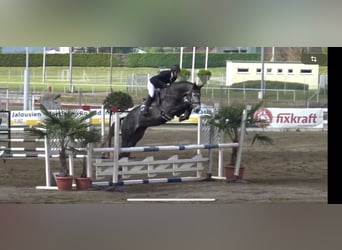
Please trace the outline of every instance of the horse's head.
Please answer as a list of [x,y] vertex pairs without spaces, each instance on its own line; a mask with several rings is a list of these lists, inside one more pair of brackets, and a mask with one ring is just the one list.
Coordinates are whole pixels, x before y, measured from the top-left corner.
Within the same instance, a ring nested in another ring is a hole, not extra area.
[[[188,113],[192,111],[198,113],[201,107],[201,101],[200,99],[201,95],[201,91],[202,85],[195,85],[197,84],[192,82],[186,81],[182,81],[171,84],[169,89],[167,91],[167,95],[170,100],[172,100],[172,105],[169,110],[174,109],[174,115],[182,114],[186,111]],[[166,102],[163,103],[166,105]]]
[[193,89],[192,87],[191,93],[190,102],[192,106],[192,110],[196,113],[198,113],[200,111],[201,107],[201,99],[200,101],[201,93],[201,89],[203,85],[199,85],[193,84]]

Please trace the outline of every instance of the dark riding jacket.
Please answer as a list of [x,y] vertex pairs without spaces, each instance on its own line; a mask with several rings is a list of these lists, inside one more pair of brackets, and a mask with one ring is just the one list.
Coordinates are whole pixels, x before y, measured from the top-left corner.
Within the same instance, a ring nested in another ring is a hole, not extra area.
[[168,83],[172,83],[178,78],[176,77],[172,77],[171,75],[171,71],[169,70],[164,70],[166,71],[161,71],[159,74],[154,76],[150,78],[150,82],[154,85],[155,88],[164,88],[166,87]]

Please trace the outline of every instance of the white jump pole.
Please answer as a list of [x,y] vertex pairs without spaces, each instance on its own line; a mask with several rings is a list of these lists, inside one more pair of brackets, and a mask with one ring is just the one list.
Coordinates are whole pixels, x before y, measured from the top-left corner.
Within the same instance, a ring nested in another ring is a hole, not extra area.
[[51,179],[50,164],[49,158],[50,156],[50,146],[49,142],[47,138],[47,136],[44,137],[45,157],[45,166],[46,182],[46,186],[49,187],[51,186],[51,182],[50,177]]
[[[200,114],[198,118],[197,129],[197,144],[201,144],[201,139],[202,123],[202,117]],[[197,149],[197,154],[201,154],[201,150],[199,149]]]
[[69,175],[73,176],[74,174],[74,165],[73,156],[73,152],[70,152],[69,155]]
[[120,121],[119,112],[115,112],[114,115],[115,123],[114,132],[115,130],[114,141],[114,146],[113,165],[113,172],[112,181],[113,183],[117,183],[118,181],[119,161],[120,141],[119,135],[120,125]]
[[205,62],[205,70],[207,70],[208,64],[208,47],[206,47],[206,51]]
[[29,86],[30,82],[29,75],[29,56],[28,47],[26,47],[26,67],[24,73],[24,95],[23,110],[29,110]]
[[101,136],[103,137],[105,133],[105,114],[104,105],[101,105]]
[[44,138],[45,160],[45,173],[46,185],[44,186],[37,186],[36,189],[49,190],[57,190],[57,186],[51,186],[51,174],[50,163],[51,149],[50,142],[46,135]]
[[46,47],[43,47],[43,59],[42,74],[42,81],[43,85],[45,83],[46,73]]
[[88,153],[87,158],[87,177],[90,177],[91,179],[92,175],[92,153],[91,153],[93,149],[93,144],[91,143],[90,142],[87,146]]
[[247,108],[243,110],[241,126],[240,135],[239,147],[238,148],[237,157],[235,165],[235,167],[234,175],[237,179],[239,175],[239,172],[241,160],[242,147],[244,138],[246,121],[247,117],[247,110],[249,110],[251,109],[251,105],[247,105],[246,107]]
[[226,178],[223,175],[223,153],[224,153],[222,149],[219,149],[218,162],[218,177],[219,179],[224,178]]
[[184,47],[181,47],[180,50],[180,67],[182,70],[183,58],[183,51]]
[[195,68],[195,53],[196,47],[193,47],[192,63],[192,69],[191,82],[194,82]]
[[72,49],[73,51],[72,47],[69,47],[69,89],[70,93],[71,93],[75,92],[72,90],[74,90],[72,80],[72,70],[73,68],[72,63],[73,65],[72,61],[73,61]]

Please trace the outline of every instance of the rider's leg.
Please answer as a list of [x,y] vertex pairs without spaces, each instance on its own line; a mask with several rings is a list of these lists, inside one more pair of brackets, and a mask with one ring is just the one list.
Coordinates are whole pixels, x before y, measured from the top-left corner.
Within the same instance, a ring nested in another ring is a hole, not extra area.
[[148,115],[149,113],[149,107],[150,107],[153,100],[153,98],[148,95],[146,101],[145,100],[145,105],[143,111],[143,115]]
[[149,82],[147,86],[148,90],[148,94],[147,98],[145,102],[145,106],[143,111],[143,115],[147,115],[149,112],[149,108],[151,105],[153,100],[154,94],[155,89],[152,83]]

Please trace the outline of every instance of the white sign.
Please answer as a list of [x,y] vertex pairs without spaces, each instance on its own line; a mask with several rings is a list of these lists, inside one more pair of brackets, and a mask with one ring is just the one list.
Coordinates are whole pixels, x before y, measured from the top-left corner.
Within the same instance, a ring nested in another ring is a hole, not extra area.
[[319,108],[309,108],[305,109],[295,108],[263,108],[258,110],[254,114],[254,119],[259,121],[257,125],[260,127],[271,128],[323,128],[324,123],[323,116],[323,109]]
[[[44,115],[42,114],[40,110],[34,110],[30,111],[11,111],[11,126],[28,126],[37,125],[40,121],[44,119]],[[96,111],[96,115],[92,116],[91,123],[95,125],[99,125],[101,124],[102,114],[102,109],[93,109],[90,111]],[[89,113],[89,111],[87,111],[80,109],[76,109],[75,111],[82,115]],[[105,112],[105,124],[108,124],[109,120],[109,113]],[[58,110],[50,110],[50,112],[61,112]]]

